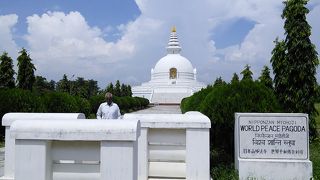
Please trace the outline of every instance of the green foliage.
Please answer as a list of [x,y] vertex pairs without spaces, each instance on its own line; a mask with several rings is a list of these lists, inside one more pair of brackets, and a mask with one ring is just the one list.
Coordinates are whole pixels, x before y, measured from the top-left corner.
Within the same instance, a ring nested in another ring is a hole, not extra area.
[[24,48],[19,52],[20,54],[18,58],[17,57],[18,63],[18,73],[17,77],[18,85],[19,88],[28,90],[32,90],[33,84],[35,80],[35,77],[34,72],[36,69],[33,63],[31,62],[32,60],[25,49]]
[[285,40],[278,41],[276,38],[275,47],[272,52],[271,62],[275,76],[274,80],[275,84],[275,90],[278,97],[279,101],[286,112],[306,113],[309,114],[310,122],[310,135],[311,139],[316,138],[315,117],[317,114],[314,104],[317,96],[316,69],[318,65],[318,54],[310,39],[311,32],[311,28],[307,21],[306,16],[310,11],[306,8],[307,0],[289,0],[284,2],[285,6],[281,17],[285,20],[284,28],[285,30]]
[[109,83],[109,84],[106,89],[106,91],[111,93],[114,94],[114,87],[112,83]]
[[41,94],[47,92],[54,91],[55,89],[55,82],[53,81],[48,82],[45,77],[40,76],[36,76],[35,78],[35,82],[33,86],[33,90],[40,93]]
[[84,113],[87,116],[85,117],[89,117],[90,116],[91,108],[90,102],[86,99],[78,96],[74,96],[74,97],[76,101],[76,103],[78,107],[78,112]]
[[201,112],[210,118],[211,122],[211,126],[210,139],[212,151],[218,154],[217,156],[212,156],[211,162],[212,165],[217,163],[220,164],[230,164],[233,160],[234,148],[234,112],[280,112],[281,110],[278,102],[272,90],[266,87],[260,83],[248,80],[245,80],[238,83],[228,84],[211,87],[210,86],[196,93],[192,96],[184,99],[181,104],[181,109],[183,113],[187,111],[196,110]]
[[13,64],[12,59],[13,58],[9,57],[7,52],[5,52],[1,55],[0,60],[0,88],[14,88],[15,86],[15,81],[14,76],[15,72],[13,68]]
[[183,99],[180,105],[180,106],[182,113],[184,113],[188,111],[200,111],[200,105],[202,102],[212,90],[214,88],[211,86],[207,86],[206,88],[202,89],[202,90],[195,93],[191,96]]
[[235,73],[234,72],[232,79],[231,80],[231,84],[238,83],[239,81],[239,76]]
[[89,101],[90,103],[90,108],[91,106],[90,113],[92,114],[96,114],[97,111],[101,103],[105,102],[105,99],[104,94],[100,94],[98,95],[97,95],[90,97]]
[[251,80],[252,81],[253,80],[252,76],[253,74],[250,69],[250,66],[247,64],[245,67],[245,68],[241,73],[243,76],[242,80]]
[[57,91],[60,92],[65,92],[70,93],[70,83],[68,79],[66,74],[64,74],[62,79],[61,80],[57,82]]
[[[41,100],[41,98],[28,90],[16,89],[0,89],[0,117],[2,120],[2,116],[7,113],[12,112],[44,112],[45,108]],[[1,125],[1,135],[4,135],[3,127]]]
[[120,82],[121,81],[117,80],[115,86],[113,95],[116,96],[121,96],[121,91]]
[[273,89],[273,81],[271,77],[270,76],[270,70],[268,66],[264,66],[263,70],[262,71],[260,78],[259,76],[259,81],[267,87],[271,89]]
[[[130,96],[121,97],[113,96],[113,101],[119,106],[121,113],[122,114],[133,111],[133,110],[137,110],[145,108],[149,105],[149,103],[148,99],[137,97],[128,97]],[[99,94],[101,95],[97,95],[90,98],[91,110],[91,114],[96,114],[100,104],[106,101],[103,94]]]
[[319,180],[320,178],[320,152],[319,154],[320,150],[320,139],[317,139],[313,141],[310,145],[310,160],[312,161],[313,171],[313,177],[315,180]]
[[51,92],[46,94],[45,94],[43,98],[44,101],[43,101],[46,108],[46,111],[52,113],[72,113],[79,112],[79,108],[77,102],[75,98],[67,93],[57,92]]
[[238,173],[235,169],[233,165],[219,165],[217,166],[212,168],[211,171],[211,177],[212,179],[225,180],[238,180],[239,178]]
[[227,84],[226,83],[222,78],[221,76],[217,78],[214,83],[214,86],[223,85]]

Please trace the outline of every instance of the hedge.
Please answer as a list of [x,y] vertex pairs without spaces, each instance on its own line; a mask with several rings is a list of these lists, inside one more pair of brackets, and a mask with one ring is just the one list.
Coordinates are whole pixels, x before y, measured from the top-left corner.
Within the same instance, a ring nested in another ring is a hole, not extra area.
[[204,89],[190,97],[187,98],[182,101],[181,108],[182,112],[194,110],[201,112],[210,118],[211,122],[210,138],[211,148],[211,162],[215,164],[224,164],[229,165],[233,162],[234,148],[234,113],[237,112],[279,112],[281,111],[280,106],[273,91],[273,90],[267,88],[262,84],[248,80],[243,81],[230,84],[225,84]]
[[[48,92],[41,94],[27,90],[17,89],[0,89],[0,114],[1,120],[3,115],[9,112],[38,112],[69,113],[73,113],[77,112],[84,113],[88,117],[95,117],[96,112],[100,104],[105,101],[104,95],[99,95],[93,96],[88,100],[84,98],[77,96],[73,96],[67,93],[59,92]],[[147,99],[136,97],[114,97],[114,102],[118,104],[120,108],[122,114],[128,112],[141,109],[146,107],[149,105],[149,101]],[[1,127],[0,132],[3,137],[4,134],[4,127]]]

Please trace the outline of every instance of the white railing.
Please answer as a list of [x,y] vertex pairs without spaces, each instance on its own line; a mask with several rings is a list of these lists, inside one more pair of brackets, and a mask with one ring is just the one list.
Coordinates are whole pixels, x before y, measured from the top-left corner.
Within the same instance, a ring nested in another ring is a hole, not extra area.
[[139,158],[139,163],[138,172],[139,180],[156,179],[156,178],[163,179],[176,179],[199,180],[210,180],[209,131],[211,126],[210,119],[199,112],[189,112],[185,114],[125,114],[123,119],[139,119],[141,124],[141,133],[138,140]]
[[85,115],[81,113],[8,113],[3,116],[2,121],[2,126],[5,126],[5,157],[4,172],[4,176],[0,178],[2,180],[10,180],[14,179],[15,153],[15,140],[14,138],[10,136],[11,128],[11,124],[15,121],[20,119],[27,120],[44,120],[49,119],[53,120],[72,119],[85,119]]
[[[100,179],[117,180],[146,180],[165,179],[210,180],[209,161],[209,132],[211,124],[209,118],[198,112],[189,112],[184,114],[125,114],[123,120],[82,120],[77,116],[59,119],[51,114],[42,114],[21,114],[17,117],[12,114],[5,115],[2,123],[6,126],[6,156],[10,158],[5,160],[5,166],[12,167],[10,176],[0,178],[0,179],[33,180],[96,180]],[[15,151],[7,151],[8,148]],[[16,117],[11,119],[7,117]]]
[[137,180],[137,152],[137,143],[138,133],[140,129],[139,121],[135,120],[110,120],[106,121],[102,120],[54,120],[56,121],[48,120],[39,121],[31,120],[27,121],[17,120],[12,125],[11,130],[11,134],[15,139],[15,152],[16,156],[15,163],[15,180],[65,180],[69,179],[78,180],[93,180],[97,179],[120,180]]

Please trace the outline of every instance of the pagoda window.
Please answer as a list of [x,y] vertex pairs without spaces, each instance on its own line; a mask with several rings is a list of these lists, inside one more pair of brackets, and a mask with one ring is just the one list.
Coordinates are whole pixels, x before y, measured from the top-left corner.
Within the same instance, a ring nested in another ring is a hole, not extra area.
[[176,79],[177,77],[177,69],[175,68],[171,68],[170,71],[170,77],[169,75],[170,79]]

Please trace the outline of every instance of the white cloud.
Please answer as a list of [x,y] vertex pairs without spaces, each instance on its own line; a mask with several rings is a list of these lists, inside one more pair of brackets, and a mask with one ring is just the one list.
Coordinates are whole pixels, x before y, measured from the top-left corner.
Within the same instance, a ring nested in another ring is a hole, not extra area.
[[[154,1],[150,0],[135,0],[142,14],[135,19],[128,23],[102,29],[89,26],[85,19],[79,12],[71,12],[67,14],[60,12],[48,12],[41,15],[32,15],[27,18],[28,32],[25,37],[29,45],[30,52],[38,69],[38,73],[50,79],[60,79],[63,73],[97,79],[102,88],[109,82],[119,79],[123,82],[134,83],[139,83],[150,80],[150,70],[160,58],[166,54],[165,48],[168,41],[170,29],[174,24],[177,28],[178,36],[183,49],[181,54],[189,59],[198,71],[198,79],[210,83],[217,77],[221,76],[226,80],[230,80],[234,71],[240,73],[246,64],[250,64],[255,73],[255,77],[259,77],[262,65],[268,65],[274,45],[273,42],[277,36],[283,38],[283,21],[281,17],[283,6],[282,1],[276,0],[265,1],[249,0],[228,0],[220,1],[204,0],[200,1],[188,0],[179,0],[175,1],[169,0]],[[243,18],[256,23],[244,38],[242,42],[237,43],[223,49],[217,49],[211,35],[215,33],[215,28],[230,20]],[[308,17],[311,25],[313,34],[312,39],[319,49],[319,36],[320,28],[317,19],[320,15],[320,7],[312,0],[311,3],[315,6]],[[119,41],[113,42],[108,40],[110,33],[119,32]]]
[[7,15],[4,15],[0,16],[0,53],[4,52],[4,51],[8,52],[8,55],[14,59],[16,59],[18,52],[18,47],[15,42],[14,39],[13,34],[14,26],[17,24],[18,20],[18,16],[15,14],[11,14]]
[[97,27],[90,27],[85,20],[85,18],[78,12],[70,12],[69,14],[65,14],[62,12],[48,12],[41,15],[35,15],[27,17],[28,33],[25,38],[29,45],[30,51],[38,70],[38,73],[44,75],[48,74],[54,77],[62,77],[62,73],[73,74],[77,76],[84,76],[88,78],[93,78],[97,76],[104,76],[106,72],[112,72],[108,64],[112,64],[118,61],[133,55],[135,51],[135,45],[125,35],[117,43],[108,42],[103,39],[103,33],[101,29]]

